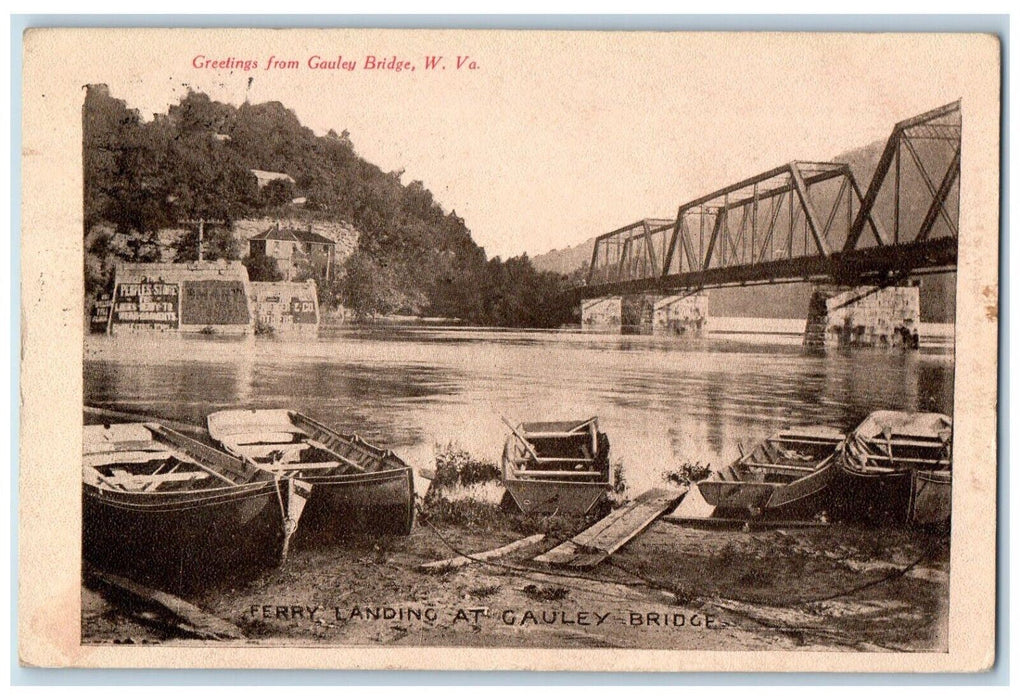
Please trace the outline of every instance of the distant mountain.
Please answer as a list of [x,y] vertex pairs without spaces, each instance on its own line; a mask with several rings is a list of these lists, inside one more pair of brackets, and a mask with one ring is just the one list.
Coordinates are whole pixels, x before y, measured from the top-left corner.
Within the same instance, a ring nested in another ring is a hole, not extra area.
[[[805,316],[813,285],[805,283],[793,283],[745,288],[731,288],[710,290],[710,314],[720,316],[775,318],[797,318]],[[955,273],[923,277],[920,294],[922,320],[929,322],[952,322],[955,311]],[[595,243],[595,237],[564,249],[556,249],[531,257],[532,264],[538,270],[568,275],[588,266]],[[832,161],[849,163],[859,186],[866,188],[871,179],[885,144],[884,139],[838,155]],[[901,202],[901,215],[904,221],[916,221],[928,209],[927,191],[920,189],[921,195],[914,197],[904,196]],[[885,220],[891,212],[891,198],[880,199],[876,206],[880,217]]]
[[578,269],[589,265],[595,240],[591,238],[574,246],[561,249],[554,249],[531,258],[532,263],[536,269],[551,272],[562,275],[568,275]]

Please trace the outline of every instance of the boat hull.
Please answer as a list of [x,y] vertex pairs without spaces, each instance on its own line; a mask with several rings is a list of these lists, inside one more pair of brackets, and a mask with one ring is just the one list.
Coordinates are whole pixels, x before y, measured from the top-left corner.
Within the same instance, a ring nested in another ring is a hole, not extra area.
[[880,474],[874,473],[865,473],[847,467],[845,459],[838,459],[839,468],[834,490],[833,504],[835,515],[841,519],[878,523],[883,522],[903,522],[907,519],[911,488],[911,471],[905,471]]
[[791,483],[757,483],[723,479],[711,479],[699,482],[697,486],[706,502],[715,507],[726,510],[745,510],[753,512],[773,511],[794,512],[815,512],[827,503],[830,488],[836,476],[836,468],[831,463],[806,476]]
[[113,493],[83,484],[83,558],[101,568],[131,574],[173,590],[191,590],[210,580],[276,563],[280,557],[284,536],[284,521],[282,501],[275,482],[267,481],[203,494]]
[[[206,417],[210,435],[229,453],[269,473],[285,473],[311,485],[311,495],[303,512],[298,537],[310,541],[338,541],[357,535],[408,535],[413,528],[415,491],[413,469],[391,452],[369,444],[357,436],[343,434],[299,413],[285,409],[224,410]],[[321,459],[345,461],[358,469],[339,473],[332,471],[324,473],[306,460],[276,462],[269,458],[274,450],[285,451],[299,445],[307,447],[305,440],[312,441],[329,453]],[[293,442],[293,436],[300,436],[298,442]]]
[[774,484],[762,483],[750,483],[727,480],[705,480],[697,484],[698,488],[706,502],[718,508],[749,510],[764,510],[776,490],[781,487]]
[[917,525],[928,526],[936,526],[943,525],[949,522],[951,514],[951,472],[939,470],[937,471],[918,471],[913,474],[911,488],[911,504],[909,509],[911,522]]
[[301,519],[301,533],[311,539],[339,539],[352,534],[409,535],[414,521],[414,487],[412,469],[407,468],[360,474],[351,474],[322,477],[309,476],[302,479],[312,485],[312,492]]
[[533,479],[531,480],[516,479],[504,479],[505,487],[520,510],[527,514],[576,513],[589,513],[605,496],[610,487],[608,483],[586,483]]

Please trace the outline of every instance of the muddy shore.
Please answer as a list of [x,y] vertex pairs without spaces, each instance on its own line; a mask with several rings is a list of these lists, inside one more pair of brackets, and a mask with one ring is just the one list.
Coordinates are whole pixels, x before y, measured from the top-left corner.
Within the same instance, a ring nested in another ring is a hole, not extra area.
[[[594,570],[578,571],[546,567],[530,560],[574,533],[585,524],[508,515],[492,504],[472,502],[469,507],[448,503],[417,522],[410,536],[362,538],[330,543],[295,540],[287,565],[242,581],[216,583],[186,598],[198,607],[239,627],[244,638],[230,643],[266,645],[378,645],[667,648],[747,650],[772,649],[886,651],[946,650],[949,549],[944,535],[902,528],[835,524],[823,527],[747,529],[682,525],[660,520]],[[129,615],[98,592],[83,586],[83,638],[86,643],[189,643],[184,639]],[[536,532],[547,533],[546,539],[498,560],[453,570],[425,573],[418,568],[424,563],[498,547]]]

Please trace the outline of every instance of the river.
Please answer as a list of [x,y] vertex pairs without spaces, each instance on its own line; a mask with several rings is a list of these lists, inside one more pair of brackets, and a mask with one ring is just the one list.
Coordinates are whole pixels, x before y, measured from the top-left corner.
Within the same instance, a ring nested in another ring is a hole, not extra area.
[[207,412],[234,407],[290,407],[393,450],[418,469],[432,464],[436,447],[454,443],[477,455],[496,460],[507,432],[500,415],[513,421],[598,417],[611,439],[613,457],[623,461],[628,484],[638,490],[660,483],[661,473],[689,461],[717,466],[736,457],[740,449],[778,429],[795,424],[825,423],[849,429],[874,409],[938,411],[952,415],[954,355],[946,327],[929,329],[920,351],[883,350],[821,351],[802,348],[798,333],[804,321],[770,321],[762,331],[760,321],[714,319],[704,339],[647,336],[386,325],[321,330],[318,340],[156,336],[87,336],[85,345],[84,402],[203,425]]

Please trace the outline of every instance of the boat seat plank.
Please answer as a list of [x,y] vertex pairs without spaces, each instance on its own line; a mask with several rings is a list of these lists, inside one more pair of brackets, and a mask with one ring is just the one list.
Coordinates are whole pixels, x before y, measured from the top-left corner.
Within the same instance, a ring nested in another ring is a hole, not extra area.
[[331,449],[328,445],[313,439],[309,438],[306,443],[311,447],[319,449],[334,455],[344,464],[358,471],[365,471],[365,467],[359,463],[351,459],[340,454],[337,450]]
[[817,440],[799,439],[784,437],[779,437],[776,442],[794,444],[829,446],[836,447],[840,441],[836,440]]
[[124,452],[92,453],[83,456],[83,464],[91,467],[106,466],[116,464],[142,464],[153,461],[168,460],[176,456],[172,453],[164,449],[160,451],[138,451]]
[[867,457],[869,461],[874,460],[884,462],[898,462],[924,464],[945,465],[947,466],[951,464],[951,460],[945,459],[931,459],[904,457],[900,456],[894,454],[891,458],[885,454],[869,454]]
[[938,449],[948,444],[940,439],[933,438],[928,440],[920,439],[915,439],[899,438],[894,435],[889,441],[883,436],[878,435],[870,438],[864,438],[863,441],[872,445],[876,445],[884,447],[891,442],[894,447],[902,446],[911,447],[917,447],[933,449]]
[[266,432],[239,437],[232,441],[235,445],[242,446],[272,445],[283,444],[294,444],[294,437],[297,433],[283,432]]
[[275,472],[280,471],[324,470],[335,469],[343,464],[338,461],[326,461],[328,462],[306,463],[301,462],[287,463],[280,463],[264,465],[259,465],[264,469]]
[[586,432],[580,431],[574,431],[572,432],[530,432],[526,433],[526,437],[530,439],[547,439],[570,438],[586,438],[587,436]]
[[112,477],[107,477],[104,482],[130,491],[153,491],[161,485],[169,483],[194,482],[210,479],[212,475],[204,472],[176,472],[176,473],[153,476],[149,475],[116,474]]
[[558,470],[541,470],[536,469],[532,470],[515,470],[514,475],[517,477],[533,477],[538,478],[578,476],[579,477],[601,477],[605,474],[595,471],[580,471]]
[[539,457],[537,460],[529,457],[523,457],[513,460],[518,463],[591,463],[595,461],[591,458],[581,457]]
[[640,534],[656,519],[668,511],[672,510],[686,493],[663,489],[652,489],[644,493],[628,505],[615,511],[586,530],[549,551],[535,558],[536,562],[573,568],[592,568],[611,556],[615,552]]
[[743,462],[742,466],[753,468],[758,468],[781,472],[808,473],[818,470],[818,465],[814,464],[810,466],[791,465],[787,464],[777,463]]

